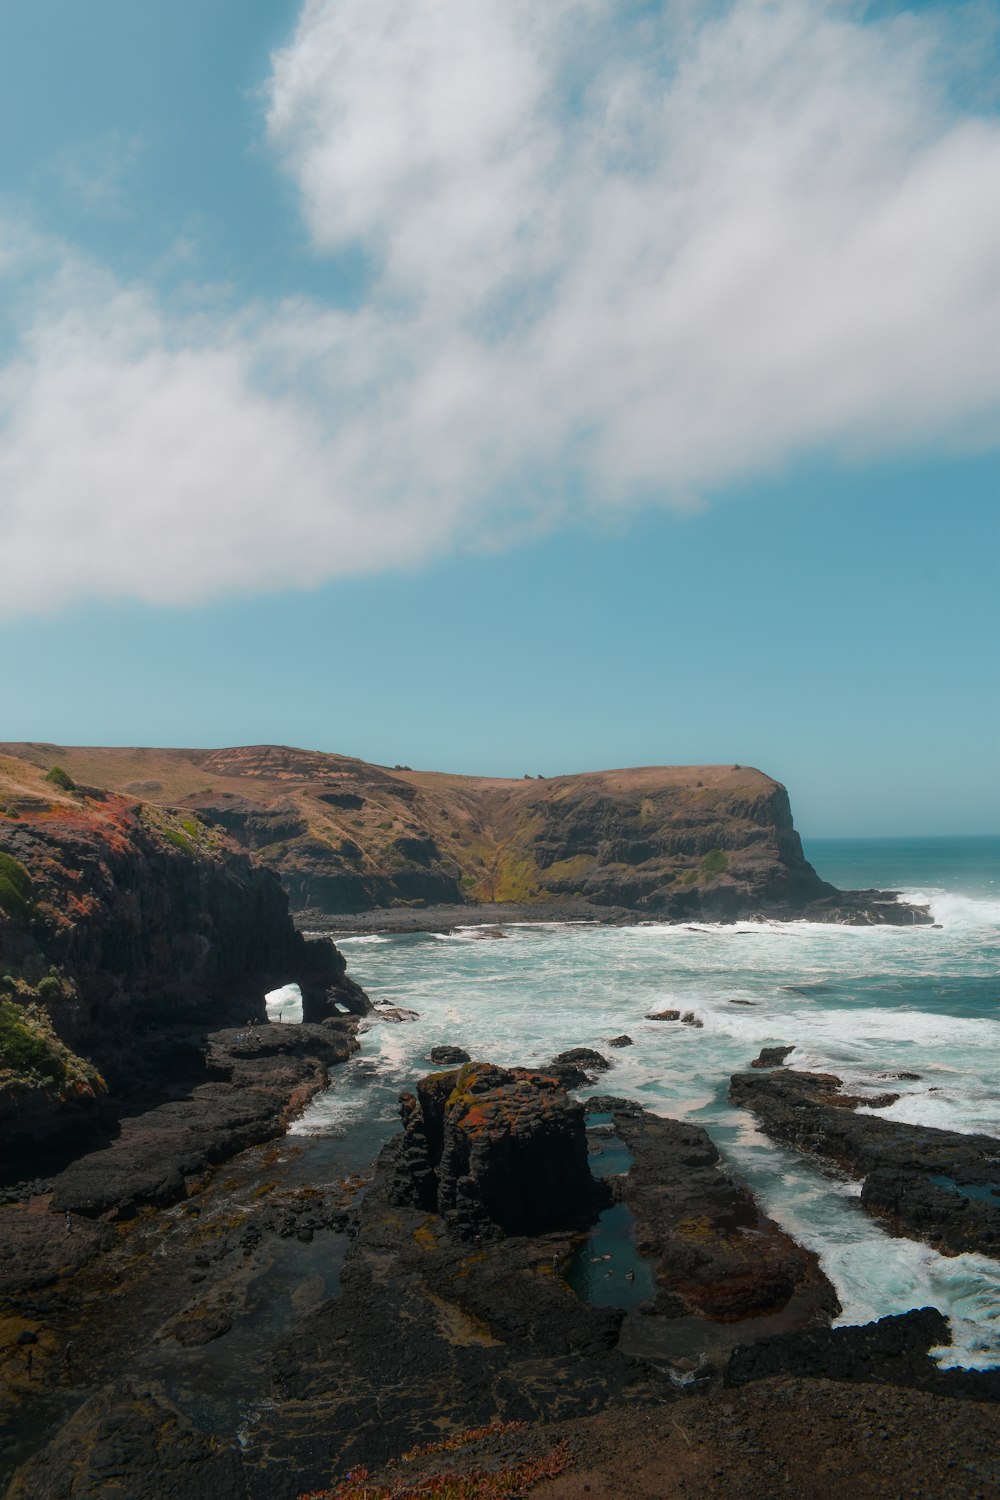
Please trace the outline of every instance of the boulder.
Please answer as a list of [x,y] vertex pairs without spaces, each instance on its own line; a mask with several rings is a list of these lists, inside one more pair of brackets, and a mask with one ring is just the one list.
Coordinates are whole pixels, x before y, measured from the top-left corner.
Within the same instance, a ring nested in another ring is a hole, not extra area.
[[768,1069],[782,1066],[786,1057],[795,1049],[794,1045],[763,1047],[758,1056],[751,1063],[751,1067],[757,1069]]
[[438,1067],[446,1067],[459,1066],[470,1061],[470,1054],[462,1048],[449,1045],[440,1045],[432,1048],[429,1055],[429,1060]]

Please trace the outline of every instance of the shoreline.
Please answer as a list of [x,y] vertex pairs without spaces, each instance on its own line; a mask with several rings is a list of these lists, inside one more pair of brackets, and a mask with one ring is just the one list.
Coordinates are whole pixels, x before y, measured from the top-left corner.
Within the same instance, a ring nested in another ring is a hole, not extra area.
[[651,921],[649,915],[622,907],[599,907],[585,901],[561,901],[540,903],[491,903],[413,907],[375,908],[361,912],[332,914],[309,910],[292,912],[293,919],[300,932],[334,938],[339,935],[351,936],[377,933],[398,934],[434,931],[452,931],[465,927],[496,927],[519,924],[580,923],[608,926],[640,925]]
[[582,899],[574,899],[529,903],[480,903],[382,907],[348,913],[330,913],[307,908],[291,912],[296,927],[304,936],[336,938],[375,934],[398,935],[412,933],[449,932],[462,928],[522,925],[573,924],[615,927],[644,926],[731,925],[738,922],[820,923],[824,925],[932,926],[929,909],[903,901],[898,891],[872,890],[838,892],[836,901],[811,907],[788,909],[763,904],[744,914],[719,914],[694,910],[677,916],[620,906],[600,906]]

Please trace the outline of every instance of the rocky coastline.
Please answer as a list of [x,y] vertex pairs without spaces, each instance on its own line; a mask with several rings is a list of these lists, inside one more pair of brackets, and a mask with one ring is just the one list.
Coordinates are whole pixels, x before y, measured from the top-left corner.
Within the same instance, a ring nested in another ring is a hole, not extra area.
[[[814,1430],[867,1410],[862,1392],[877,1387],[882,1428],[921,1411],[924,1425],[908,1434],[904,1462],[921,1453],[930,1495],[986,1494],[987,1460],[976,1462],[977,1487],[956,1488],[942,1431],[982,1456],[984,1436],[1000,1435],[998,1374],[941,1370],[927,1352],[949,1336],[942,1316],[929,1308],[861,1328],[831,1328],[838,1300],[814,1257],[764,1216],[700,1128],[650,1115],[633,1101],[603,1094],[575,1102],[548,1073],[473,1062],[428,1075],[400,1100],[403,1129],[382,1148],[369,1183],[301,1181],[289,1143],[253,1144],[222,1171],[202,1162],[182,1190],[140,1196],[135,1181],[104,1175],[87,1156],[53,1183],[50,1203],[21,1205],[53,1235],[52,1209],[75,1196],[64,1247],[86,1238],[86,1251],[41,1285],[6,1286],[4,1308],[8,1457],[20,1458],[6,1500],[95,1500],[108,1494],[288,1500],[310,1493],[348,1497],[396,1492],[409,1479],[455,1469],[516,1476],[537,1496],[624,1495],[600,1468],[628,1431],[662,1431],[664,1413],[683,1436],[683,1488],[643,1488],[657,1464],[639,1461],[630,1494],[769,1496],[789,1483],[796,1461],[780,1444],[734,1454],[729,1418],[756,1432],[779,1409],[784,1427],[815,1448]],[[618,1204],[629,1208],[634,1252],[652,1272],[652,1294],[629,1306],[596,1306],[579,1289],[600,1219]],[[258,1058],[242,1033],[215,1038],[216,1055],[251,1094],[262,1086],[260,1067],[311,1054],[317,1039],[304,1034],[291,1054],[282,1034],[331,1028],[262,1025]],[[263,1317],[277,1265],[297,1287],[298,1320],[281,1328]],[[628,1153],[611,1176],[595,1177],[588,1166],[610,1139]],[[231,1418],[212,1405],[211,1369],[233,1385]],[[803,1494],[846,1495],[849,1469],[840,1456],[845,1488],[801,1489]],[[854,1478],[870,1470],[863,1445],[853,1453]],[[942,1424],[928,1422],[928,1401],[943,1401]],[[18,1441],[17,1412],[34,1432]],[[233,1363],[240,1347],[253,1349],[253,1360]]]
[[[310,1492],[343,1500],[402,1493],[411,1478],[433,1491],[446,1472],[483,1473],[482,1493],[531,1493],[541,1500],[655,1496],[894,1495],[892,1474],[915,1473],[934,1498],[996,1493],[989,1455],[1000,1436],[997,1372],[943,1371],[927,1351],[948,1338],[941,1315],[927,1308],[861,1328],[833,1328],[838,1298],[814,1256],[765,1215],[701,1128],[651,1115],[636,1101],[609,1094],[569,1097],[608,1067],[599,1054],[572,1048],[543,1069],[500,1068],[455,1046],[400,1099],[401,1130],[383,1146],[368,1178],[340,1177],[285,1133],[289,1122],[358,1048],[358,1031],[377,1014],[328,936],[297,932],[277,877],[221,831],[126,796],[48,785],[0,824],[0,961],[6,1046],[0,1096],[0,1473],[8,1500],[295,1500]],[[859,1113],[832,1078],[790,1072],[781,1049],[732,1081],[733,1097],[779,1139],[865,1178],[861,1200],[894,1227],[943,1246],[997,1254],[992,1199],[998,1142],[914,1129]],[[575,900],[371,911],[338,932],[467,925],[483,912],[483,938],[502,938],[500,919],[634,922],[649,914]],[[303,1025],[268,1022],[264,992],[292,981],[303,991]],[[833,1433],[871,1429],[879,1460],[861,1443],[833,1444]],[[593,1297],[593,1277],[614,1278],[618,1301]],[[830,1482],[813,1483],[820,1459]]]
[[314,909],[295,910],[294,917],[298,929],[308,936],[344,936],[436,931],[450,932],[460,928],[500,928],[508,925],[542,923],[573,923],[606,926],[655,925],[661,921],[710,923],[716,921],[808,921],[850,926],[926,926],[932,923],[929,908],[902,901],[899,891],[838,891],[832,896],[796,909],[783,905],[767,905],[726,916],[704,915],[697,910],[686,916],[651,918],[647,910],[615,905],[598,905],[578,898],[521,903],[511,902],[440,905],[413,904],[378,907],[367,910],[332,913]]
[[0,807],[17,814],[55,773],[74,788],[89,784],[161,811],[178,837],[203,843],[219,831],[276,873],[303,927],[352,914],[383,912],[382,924],[404,922],[404,912],[445,907],[490,908],[494,922],[512,907],[526,907],[535,921],[562,910],[579,910],[587,919],[685,921],[731,921],[757,917],[860,924],[917,924],[931,921],[927,910],[899,902],[892,891],[839,892],[806,861],[785,787],[759,770],[741,765],[658,766],[514,779],[462,776],[373,765],[355,759],[285,746],[261,745],[212,750],[121,749],[14,743],[0,746]]

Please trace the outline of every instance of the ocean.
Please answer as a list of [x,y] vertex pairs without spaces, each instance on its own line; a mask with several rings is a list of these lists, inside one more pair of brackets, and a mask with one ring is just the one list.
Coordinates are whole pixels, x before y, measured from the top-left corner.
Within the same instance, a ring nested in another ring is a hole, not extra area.
[[[855,1323],[918,1306],[936,1305],[949,1317],[953,1343],[937,1352],[942,1365],[1000,1366],[1000,1263],[972,1254],[944,1257],[917,1241],[888,1236],[858,1205],[859,1186],[823,1172],[815,1163],[770,1142],[727,1098],[729,1076],[747,1067],[763,1045],[794,1045],[790,1067],[835,1072],[857,1093],[901,1092],[884,1117],[1000,1136],[1000,839],[805,840],[806,855],[824,878],[843,888],[889,887],[930,906],[936,927],[851,928],[805,923],[668,924],[621,928],[542,923],[504,927],[501,940],[473,927],[446,933],[338,937],[352,973],[374,999],[417,1010],[420,1019],[399,1025],[377,1020],[363,1033],[361,1049],[291,1128],[303,1151],[302,1169],[362,1170],[398,1125],[397,1095],[427,1071],[430,1047],[446,1043],[464,1046],[474,1058],[510,1065],[538,1066],[571,1045],[595,1047],[614,1063],[593,1089],[633,1097],[653,1112],[697,1122],[708,1130],[731,1167],[749,1183],[768,1213],[818,1254],[844,1305],[840,1322]],[[645,1013],[665,1006],[695,1013],[701,1027],[648,1021]],[[918,1074],[914,1080],[888,1083],[879,1075],[901,1071]],[[633,1046],[608,1051],[609,1037],[630,1035]]]

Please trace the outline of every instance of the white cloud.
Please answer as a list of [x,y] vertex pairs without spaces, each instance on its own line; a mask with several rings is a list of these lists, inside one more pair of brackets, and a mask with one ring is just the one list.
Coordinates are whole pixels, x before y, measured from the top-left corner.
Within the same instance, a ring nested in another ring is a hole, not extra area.
[[318,252],[360,246],[372,268],[365,300],[349,311],[300,302],[247,308],[239,318],[172,317],[149,290],[119,287],[63,252],[53,275],[26,298],[21,348],[0,379],[0,547],[6,567],[0,607],[31,610],[87,595],[187,602],[419,561],[454,546],[486,544],[557,522],[576,505],[596,513],[651,500],[685,506],[729,482],[767,473],[812,448],[850,455],[987,441],[998,402],[998,123],[957,114],[946,93],[959,62],[945,44],[957,19],[904,15],[864,25],[851,5],[801,0],[626,7],[604,0],[308,0],[291,44],[274,59],[268,129],[296,183]]

